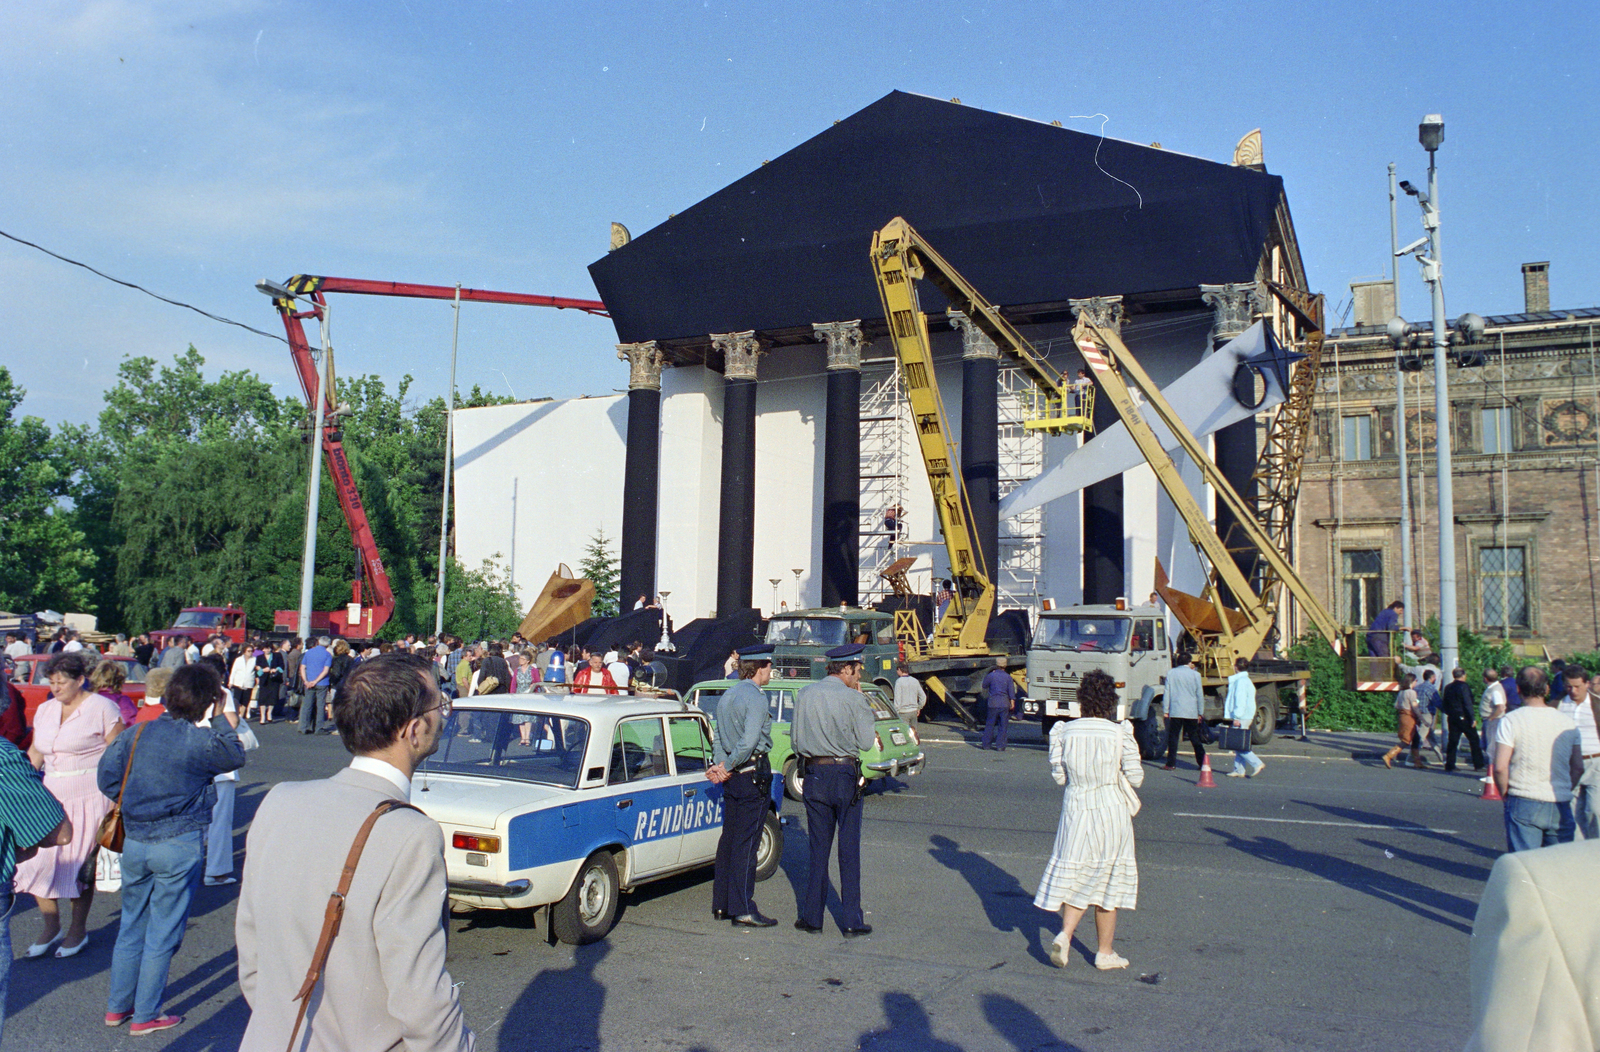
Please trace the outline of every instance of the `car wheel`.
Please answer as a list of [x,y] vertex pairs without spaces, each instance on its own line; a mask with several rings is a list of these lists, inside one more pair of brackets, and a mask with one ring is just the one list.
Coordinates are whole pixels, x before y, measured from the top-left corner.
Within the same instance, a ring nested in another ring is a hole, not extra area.
[[777,871],[783,850],[783,827],[777,815],[770,810],[765,814],[762,830],[757,844],[755,878],[758,882],[767,880]]
[[610,853],[603,850],[594,853],[583,863],[568,894],[551,908],[551,923],[553,932],[560,941],[572,945],[588,944],[605,937],[615,923],[619,897],[619,882],[616,864]]
[[802,801],[804,780],[799,771],[799,765],[798,758],[792,756],[785,764],[783,775],[785,795],[791,800]]
[[1140,722],[1137,737],[1140,745],[1141,757],[1147,761],[1165,757],[1167,745],[1167,731],[1162,703],[1152,702],[1148,709],[1146,718]]
[[1266,685],[1258,688],[1256,712],[1251,724],[1251,741],[1253,745],[1264,745],[1273,739],[1277,722],[1277,711],[1278,692],[1275,685]]

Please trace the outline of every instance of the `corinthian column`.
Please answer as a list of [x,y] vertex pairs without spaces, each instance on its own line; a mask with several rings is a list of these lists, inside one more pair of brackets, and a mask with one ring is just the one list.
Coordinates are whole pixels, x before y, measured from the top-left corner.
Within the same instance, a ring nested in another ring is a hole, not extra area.
[[[1249,507],[1254,508],[1257,494],[1254,472],[1258,458],[1256,418],[1250,417],[1217,430],[1213,435],[1213,458],[1219,470]],[[1212,347],[1218,349],[1248,329],[1261,309],[1262,297],[1257,285],[1251,282],[1200,286],[1202,301],[1213,308]],[[1224,502],[1217,501],[1216,520],[1219,534],[1230,547],[1240,544],[1240,537],[1230,537],[1238,520]],[[1242,554],[1235,559],[1239,569],[1248,577],[1253,576],[1255,559]]]
[[712,335],[713,348],[723,355],[725,375],[719,522],[717,613],[721,618],[753,606],[754,492],[757,363],[763,351],[754,331]]
[[825,342],[827,350],[827,383],[823,469],[822,550],[821,600],[824,607],[837,607],[841,602],[855,607],[859,601],[860,520],[860,367],[863,339],[860,320],[813,324],[814,333]]
[[[1087,604],[1111,603],[1127,592],[1124,491],[1123,479],[1120,474],[1084,488],[1082,499],[1083,602]],[[1124,313],[1121,295],[1069,299],[1069,306],[1076,317],[1086,318],[1097,326],[1120,336]],[[1119,418],[1109,399],[1096,398],[1093,419],[1096,434],[1118,422]]]

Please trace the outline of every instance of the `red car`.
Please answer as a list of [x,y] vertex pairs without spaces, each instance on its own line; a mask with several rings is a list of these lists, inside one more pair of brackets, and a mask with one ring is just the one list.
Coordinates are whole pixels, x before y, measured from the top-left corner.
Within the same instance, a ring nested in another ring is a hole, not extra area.
[[[36,710],[49,696],[48,680],[44,673],[44,666],[52,655],[44,654],[30,654],[17,658],[12,681],[17,684],[25,699],[24,715],[28,726],[32,727]],[[145,695],[145,683],[147,669],[132,657],[114,656],[103,656],[98,660],[122,663],[127,679],[122,691],[142,706]]]

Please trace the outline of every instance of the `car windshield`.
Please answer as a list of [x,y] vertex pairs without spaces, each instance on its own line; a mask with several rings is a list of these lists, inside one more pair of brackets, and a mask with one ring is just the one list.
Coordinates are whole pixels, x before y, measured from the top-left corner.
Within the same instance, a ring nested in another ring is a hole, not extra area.
[[189,627],[214,627],[221,623],[222,613],[215,611],[185,610],[180,612],[172,627],[176,628]]
[[464,709],[454,711],[442,729],[438,751],[422,763],[419,772],[473,775],[575,788],[581,772],[589,734],[588,722],[577,718],[535,713]]
[[765,642],[777,644],[810,644],[828,646],[837,646],[846,643],[846,621],[834,618],[783,618],[771,620]]
[[1041,618],[1033,644],[1037,647],[1106,652],[1121,652],[1127,648],[1131,623],[1127,618],[1105,617],[1046,617]]
[[892,705],[885,696],[880,689],[863,689],[863,693],[866,697],[873,710],[875,721],[891,720],[897,718],[897,714]]

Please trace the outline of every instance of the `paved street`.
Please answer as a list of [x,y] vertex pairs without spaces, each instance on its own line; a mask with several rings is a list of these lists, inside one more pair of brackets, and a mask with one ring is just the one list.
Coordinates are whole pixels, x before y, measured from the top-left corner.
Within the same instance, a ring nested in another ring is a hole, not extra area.
[[[752,1048],[913,1050],[1156,1049],[1456,1049],[1468,1034],[1467,946],[1477,898],[1503,840],[1499,805],[1476,799],[1480,784],[1471,775],[1384,769],[1377,759],[1388,738],[1317,733],[1307,745],[1280,738],[1259,751],[1268,769],[1251,781],[1218,777],[1218,789],[1198,790],[1191,756],[1173,773],[1148,764],[1139,818],[1140,909],[1119,914],[1118,948],[1132,963],[1126,972],[1098,973],[1081,953],[1065,971],[1049,965],[1045,950],[1059,922],[1031,904],[1055,832],[1061,792],[1050,780],[1037,724],[1022,724],[1008,753],[981,752],[952,727],[926,727],[928,771],[868,798],[863,841],[865,901],[874,936],[846,942],[832,917],[823,935],[806,935],[790,927],[807,860],[800,808],[791,801],[782,873],[757,889],[761,908],[783,922],[775,930],[737,931],[710,918],[710,870],[647,887],[629,897],[611,938],[588,947],[551,946],[525,913],[480,913],[453,918],[450,965],[483,1050],[731,1050]],[[247,1012],[237,991],[232,940],[235,888],[201,888],[186,942],[174,963],[168,1008],[189,1017],[183,1028],[148,1039],[101,1026],[117,896],[96,899],[89,948],[75,960],[14,963],[5,1043],[14,1049],[235,1049]],[[260,795],[276,781],[329,774],[348,759],[332,738],[307,739],[278,726],[265,728],[240,790],[238,845]],[[19,906],[12,936],[20,951],[36,929],[35,913]]]

